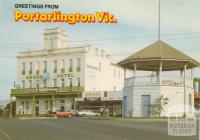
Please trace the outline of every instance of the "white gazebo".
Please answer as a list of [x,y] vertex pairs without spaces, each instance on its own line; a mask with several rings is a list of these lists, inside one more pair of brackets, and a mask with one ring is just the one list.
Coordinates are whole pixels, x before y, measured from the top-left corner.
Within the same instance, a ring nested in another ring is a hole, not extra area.
[[[192,75],[193,68],[199,67],[200,63],[199,63],[190,57],[179,51],[175,49],[169,45],[160,40],[156,42],[119,62],[118,65],[124,67],[124,69],[130,69],[134,71],[133,77],[129,78],[125,78],[125,82],[123,92],[123,116],[136,116],[147,117],[150,115],[148,105],[152,103],[157,98],[162,95],[169,98],[168,104],[165,108],[165,110],[173,106],[182,104],[182,107],[180,107],[180,110],[185,113],[186,111],[186,105],[193,105],[194,102],[192,94],[194,93],[193,84],[193,73]],[[137,76],[138,71],[147,71],[151,73],[146,76]],[[164,116],[167,115],[165,111],[161,114]],[[188,74],[188,70],[190,70],[190,74]],[[176,73],[180,70],[180,74]],[[163,74],[164,73],[168,76],[164,76]]]

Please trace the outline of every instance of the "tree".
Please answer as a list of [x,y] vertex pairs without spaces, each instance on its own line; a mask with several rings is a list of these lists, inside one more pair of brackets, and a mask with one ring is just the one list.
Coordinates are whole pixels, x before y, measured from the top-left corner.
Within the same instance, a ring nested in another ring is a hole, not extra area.
[[164,111],[164,107],[168,104],[168,98],[163,96],[164,95],[161,96],[154,100],[154,103],[149,105],[148,108],[149,106],[150,115],[153,117],[160,117],[162,112]]
[[[16,101],[12,101],[12,116],[15,116],[16,112]],[[9,111],[10,114],[10,103],[8,103],[5,108],[6,109]]]

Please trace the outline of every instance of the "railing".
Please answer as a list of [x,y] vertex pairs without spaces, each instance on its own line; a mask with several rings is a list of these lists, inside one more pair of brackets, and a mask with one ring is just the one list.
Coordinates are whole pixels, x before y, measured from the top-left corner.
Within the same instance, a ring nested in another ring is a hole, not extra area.
[[[184,80],[180,78],[172,77],[162,77],[161,79],[161,83],[159,82],[159,78],[156,76],[135,76],[137,77],[132,77],[125,80],[124,87],[139,86],[155,85],[172,86],[184,86]],[[193,80],[189,78],[186,78],[186,86],[189,87],[193,87]]]
[[84,89],[84,87],[79,87],[75,86],[77,87],[55,87],[39,88],[33,88],[17,89],[11,89],[11,93],[14,94],[29,94],[42,93],[40,94],[45,93],[50,93],[54,92],[59,93],[65,93],[78,92],[82,92]]

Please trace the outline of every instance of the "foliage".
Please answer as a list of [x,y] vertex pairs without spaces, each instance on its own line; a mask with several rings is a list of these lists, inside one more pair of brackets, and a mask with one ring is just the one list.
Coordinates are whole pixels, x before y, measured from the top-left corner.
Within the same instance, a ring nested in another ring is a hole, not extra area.
[[163,95],[159,97],[156,99],[155,99],[153,104],[148,105],[150,113],[151,116],[154,117],[160,117],[162,112],[164,111],[164,107],[168,104],[168,98],[163,96]]

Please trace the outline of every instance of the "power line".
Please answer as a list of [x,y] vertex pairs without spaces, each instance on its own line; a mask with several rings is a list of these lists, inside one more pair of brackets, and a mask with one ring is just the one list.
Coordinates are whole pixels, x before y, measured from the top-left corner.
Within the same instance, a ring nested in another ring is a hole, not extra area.
[[[127,37],[111,38],[94,39],[92,39],[86,40],[88,39],[82,40],[73,40],[67,42],[69,43],[75,43],[88,42],[92,42],[107,41],[113,41],[132,39],[136,39],[149,38],[156,37],[156,35],[147,35],[143,36],[139,36]],[[22,43],[23,42],[19,43],[0,43],[0,46],[5,46],[20,45],[43,45],[43,43],[41,42],[26,42]],[[164,37],[167,36],[173,36],[188,35],[200,35],[200,32],[184,32],[186,33],[181,33],[165,34],[160,35]]]

